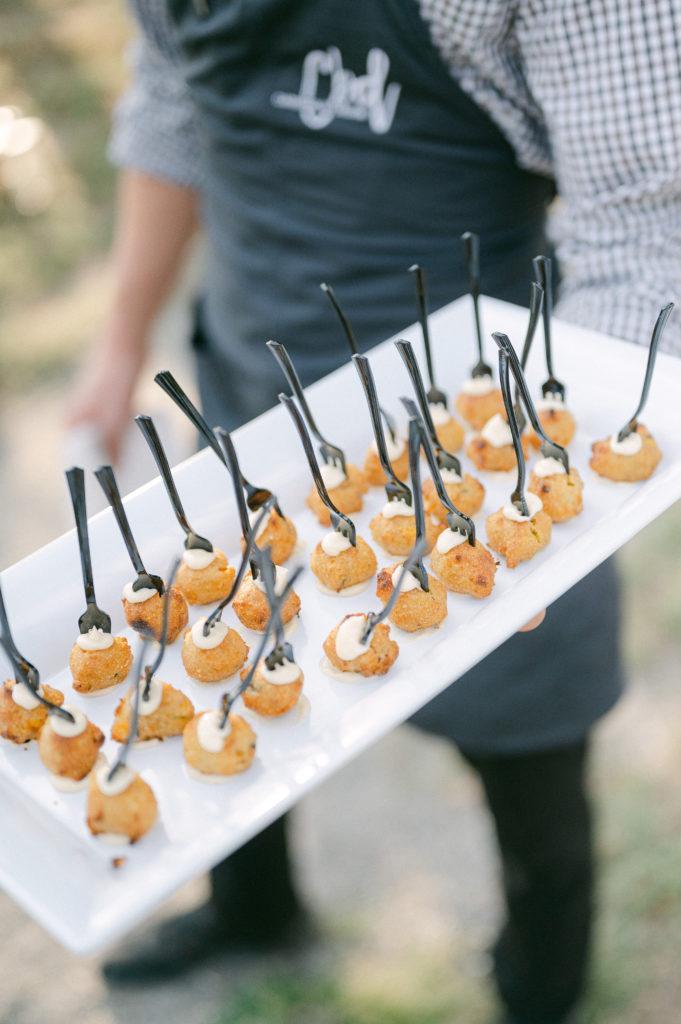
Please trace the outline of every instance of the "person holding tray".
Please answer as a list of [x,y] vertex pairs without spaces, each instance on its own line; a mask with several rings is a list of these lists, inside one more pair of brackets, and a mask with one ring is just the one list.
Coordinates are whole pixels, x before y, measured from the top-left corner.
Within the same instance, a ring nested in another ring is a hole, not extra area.
[[[681,212],[680,72],[681,12],[673,0],[649,0],[643,5],[564,3],[559,16],[549,1],[377,0],[349,6],[325,0],[266,0],[250,5],[211,0],[133,0],[140,27],[132,86],[117,109],[111,154],[121,169],[113,309],[72,407],[71,422],[94,422],[114,457],[145,356],[148,333],[199,221],[207,234],[208,252],[193,339],[204,412],[210,424],[232,429],[276,403],[280,374],[263,342],[268,336],[284,339],[306,385],[346,360],[317,284],[332,280],[364,348],[384,340],[413,320],[413,290],[403,279],[415,261],[427,269],[433,310],[466,291],[469,283],[459,236],[471,229],[481,238],[482,289],[493,296],[526,304],[532,258],[546,250],[545,221],[556,190],[561,194],[552,225],[562,283],[560,316],[645,344],[661,303],[679,299],[678,262],[669,235]],[[585,778],[591,727],[620,695],[619,602],[614,567],[608,562],[555,603],[543,628],[511,639],[416,716],[416,723],[455,742],[479,774],[498,831],[508,918],[494,951],[495,981],[509,1021],[559,1024],[582,992],[588,955],[593,895],[591,818]],[[107,967],[110,978],[141,980],[173,974],[234,943],[283,941],[304,917],[291,873],[283,818],[213,871],[213,900],[202,909],[143,938],[136,954]],[[675,318],[664,343],[681,351],[681,318]]]

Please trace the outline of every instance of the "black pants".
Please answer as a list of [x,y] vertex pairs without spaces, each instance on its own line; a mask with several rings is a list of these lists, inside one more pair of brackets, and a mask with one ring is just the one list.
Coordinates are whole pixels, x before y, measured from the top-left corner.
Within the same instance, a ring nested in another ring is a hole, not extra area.
[[[495,977],[500,997],[511,1014],[522,1024],[556,1024],[572,1007],[582,992],[588,958],[591,924],[593,879],[590,811],[585,782],[587,746],[586,742],[554,750],[515,756],[486,756],[464,755],[480,777],[495,824],[500,849],[507,918],[494,950]],[[228,914],[240,916],[255,932],[281,926],[297,907],[286,836],[288,819],[285,815],[212,871],[213,898]]]
[[511,1014],[523,1024],[555,1024],[571,1009],[582,993],[588,961],[593,905],[593,869],[590,807],[586,789],[587,742],[567,747],[519,756],[489,757],[464,754],[479,774],[495,825],[501,858],[503,887],[507,917],[494,949],[494,973],[500,997]]

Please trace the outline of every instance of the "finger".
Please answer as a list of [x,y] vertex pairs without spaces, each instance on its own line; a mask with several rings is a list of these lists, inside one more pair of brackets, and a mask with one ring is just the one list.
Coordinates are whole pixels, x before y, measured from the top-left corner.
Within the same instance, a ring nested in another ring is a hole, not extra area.
[[546,616],[546,610],[542,610],[530,620],[524,626],[520,628],[519,632],[528,632],[533,630],[542,624]]

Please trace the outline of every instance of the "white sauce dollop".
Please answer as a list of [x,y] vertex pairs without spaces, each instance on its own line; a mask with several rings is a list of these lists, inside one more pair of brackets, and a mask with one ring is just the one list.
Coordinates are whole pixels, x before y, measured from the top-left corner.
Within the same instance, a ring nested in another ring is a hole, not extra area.
[[196,548],[194,549],[184,549],[182,559],[185,565],[192,570],[199,571],[208,567],[217,558],[215,550],[207,551],[203,549]]
[[[144,678],[139,681],[138,685],[140,690],[139,713],[142,716],[148,716],[157,711],[161,704],[163,696],[163,683],[154,676],[151,681],[149,689],[148,700],[143,699],[146,682]],[[134,691],[130,698],[131,702],[134,698]]]
[[[21,681],[16,681],[12,690],[12,698],[15,704],[27,711],[31,711],[38,707],[40,703],[27,685]],[[43,694],[42,685],[39,689],[40,694]]]
[[207,637],[203,636],[203,629],[208,617],[202,617],[191,627],[191,638],[196,647],[203,650],[210,650],[216,648],[223,642],[229,631],[229,627],[220,619],[214,621]]
[[445,405],[441,403],[429,403],[429,409],[432,420],[435,427],[444,425],[450,421],[451,417]]
[[264,660],[261,662],[259,670],[263,678],[269,683],[276,685],[284,685],[296,682],[301,677],[301,671],[299,667],[296,663],[285,658],[283,664],[278,664],[272,669],[268,668]]
[[[387,453],[390,462],[397,460],[404,453],[406,446],[404,439],[397,437],[394,441],[388,430],[384,434]],[[378,454],[378,448],[375,440],[371,442],[370,449],[376,454]]]
[[510,428],[508,424],[501,414],[497,413],[488,420],[481,430],[481,435],[492,447],[497,448],[512,445],[513,440]]
[[81,650],[88,652],[104,650],[110,648],[113,644],[113,638],[111,634],[97,627],[92,627],[87,633],[77,635],[76,643]]
[[415,517],[415,511],[413,505],[410,505],[402,498],[388,501],[383,507],[381,514],[384,518],[388,519],[396,517]]
[[87,717],[80,711],[63,705],[63,710],[70,712],[74,719],[73,723],[56,714],[49,715],[48,720],[49,725],[54,733],[59,736],[66,738],[73,738],[81,734],[85,731],[87,724]]
[[[287,583],[289,572],[284,566],[274,565],[275,573],[274,589],[277,596],[281,595]],[[260,573],[257,578],[253,582],[258,589],[265,593],[265,586]]]
[[520,523],[527,522],[540,512],[543,508],[543,504],[540,498],[532,492],[528,491],[525,496],[527,505],[530,515],[526,516],[521,515],[519,511],[513,503],[505,504],[502,510],[504,517],[508,520]]
[[633,432],[622,441],[617,441],[617,435],[613,435],[610,439],[610,446],[612,451],[617,454],[627,456],[632,456],[638,454],[642,447],[642,436],[637,432]]
[[134,604],[139,603],[143,603],[155,596],[159,596],[156,588],[142,588],[138,590],[133,590],[133,581],[125,584],[122,595],[124,600]]
[[324,553],[330,557],[335,557],[347,550],[352,546],[350,540],[342,534],[335,530],[326,534],[321,541],[321,546]]
[[119,795],[127,790],[135,778],[135,772],[126,765],[118,769],[110,782],[107,776],[110,770],[110,766],[105,763],[96,772],[95,778],[98,788],[103,795],[112,797]]
[[450,468],[443,468],[441,471],[441,476],[444,483],[456,484],[462,482],[462,477],[454,470]]
[[466,535],[458,531],[454,531],[449,527],[442,531],[439,535],[436,542],[437,551],[444,555],[454,548],[467,541]]
[[548,477],[554,475],[566,474],[565,467],[561,461],[553,457],[539,459],[534,468],[534,474],[538,477]]
[[364,644],[359,641],[366,625],[366,616],[362,614],[356,614],[345,619],[338,628],[335,640],[336,653],[341,660],[349,662],[365,654],[370,648],[370,641]]
[[327,490],[331,490],[338,487],[344,483],[347,478],[340,465],[328,463],[325,463],[319,466],[322,479]]
[[207,752],[216,754],[222,751],[226,740],[231,732],[231,726],[228,718],[223,728],[219,727],[224,713],[220,710],[214,710],[203,713],[199,718],[197,728],[197,739],[200,746]]
[[491,393],[494,389],[495,385],[492,376],[486,374],[479,376],[470,378],[464,381],[461,389],[464,394],[475,396],[482,396]]
[[549,396],[543,397],[536,402],[536,407],[537,411],[560,411],[565,409],[565,403],[558,393],[554,393]]
[[[417,589],[421,589],[420,584],[412,572],[408,571],[405,575],[401,588],[401,593],[405,593]],[[391,576],[393,587],[396,587],[402,573],[402,563],[393,569]]]

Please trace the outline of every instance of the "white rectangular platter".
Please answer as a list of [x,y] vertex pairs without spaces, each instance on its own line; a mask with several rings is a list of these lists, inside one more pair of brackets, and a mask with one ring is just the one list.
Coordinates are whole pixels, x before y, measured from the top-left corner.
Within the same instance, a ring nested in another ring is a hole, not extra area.
[[[550,548],[512,572],[500,566],[493,596],[485,602],[450,594],[448,618],[439,631],[413,636],[394,629],[401,656],[387,677],[362,682],[337,680],[321,672],[322,640],[345,613],[380,607],[372,587],[354,599],[322,596],[309,569],[299,581],[302,617],[291,638],[305,675],[305,700],[281,720],[263,720],[245,710],[258,735],[257,759],[249,771],[218,786],[192,781],[185,772],[180,739],[132,752],[131,762],[155,789],[161,822],[138,845],[124,850],[125,865],[115,870],[111,859],[122,852],[90,837],[85,825],[85,793],[66,795],[55,792],[32,744],[24,748],[0,743],[0,884],[59,940],[76,953],[94,953],[125,933],[181,884],[228,855],[301,798],[311,788],[409,716],[505,640],[531,616],[557,598],[681,496],[681,444],[678,409],[681,392],[681,361],[661,354],[645,419],[665,454],[654,477],[642,485],[615,484],[596,477],[588,467],[590,442],[619,428],[636,406],[645,367],[646,349],[555,322],[555,363],[579,426],[571,457],[585,480],[585,510],[577,520],[555,527]],[[72,691],[66,666],[83,602],[76,539],[72,531],[3,573],[6,601],[18,646],[40,668],[43,680],[64,690],[68,701],[82,708],[108,735],[115,706],[123,690],[95,698],[80,697]],[[303,504],[311,483],[297,436],[284,408],[274,408],[235,433],[234,438],[245,475],[272,488],[298,527],[304,563],[324,531]],[[202,452],[178,466],[174,475],[191,523],[236,559],[239,533],[229,477],[212,452]],[[356,370],[348,364],[309,389],[309,398],[324,433],[360,464],[372,435]],[[162,575],[180,550],[182,537],[157,478],[127,498],[128,513],[147,568]],[[470,301],[462,298],[431,317],[439,384],[453,397],[474,359]],[[91,520],[91,539],[99,604],[111,612],[115,630],[124,629],[119,593],[133,573],[112,516],[108,509]],[[410,393],[406,372],[390,341],[370,353],[381,401],[405,421],[397,397]],[[183,688],[198,709],[216,707],[223,687],[188,681],[175,643],[163,664],[159,677]],[[518,347],[525,333],[527,311],[495,300],[483,300],[484,331],[504,330]],[[515,474],[483,474],[488,495],[476,523],[483,542],[485,517],[508,499]],[[385,501],[382,490],[373,489],[356,521],[361,534],[371,541],[367,522]],[[535,390],[545,375],[538,338],[528,376]],[[417,327],[403,333],[421,349]],[[377,550],[380,566],[396,561]],[[496,353],[490,341],[487,360],[496,365]],[[230,608],[225,620],[241,629]],[[104,751],[111,758],[115,745],[108,739]],[[193,609],[191,622],[206,611]],[[243,631],[250,644],[258,637]]]

